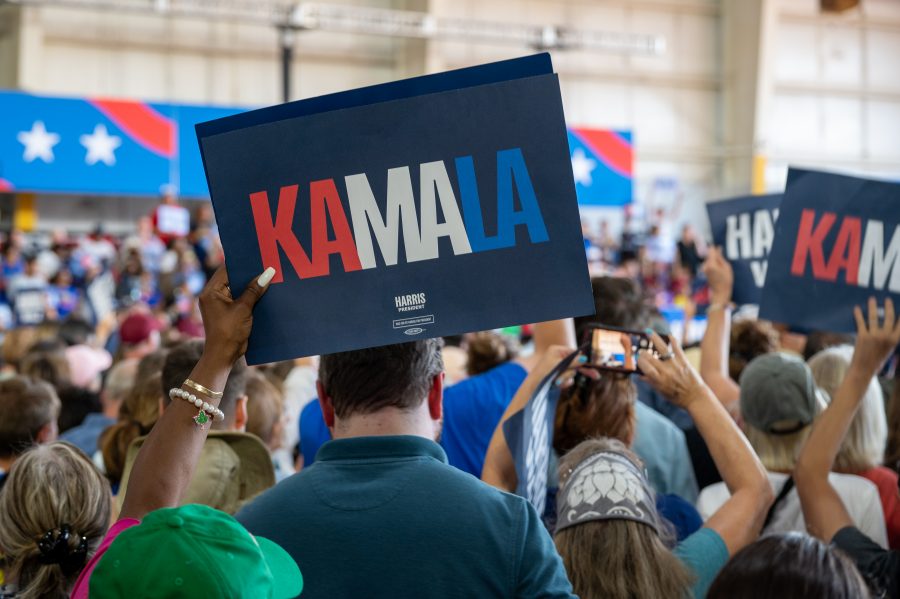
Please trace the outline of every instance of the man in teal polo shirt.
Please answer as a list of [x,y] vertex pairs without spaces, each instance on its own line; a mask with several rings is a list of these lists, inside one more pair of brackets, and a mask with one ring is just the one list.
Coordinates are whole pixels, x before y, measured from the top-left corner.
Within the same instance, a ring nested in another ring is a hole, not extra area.
[[253,533],[274,540],[294,558],[305,576],[303,599],[322,597],[574,597],[561,560],[533,507],[522,498],[499,491],[448,464],[445,453],[434,440],[439,436],[442,416],[443,368],[437,340],[423,340],[410,343],[328,355],[321,358],[318,389],[324,417],[335,438],[320,449],[315,463],[261,495],[238,514],[237,519]]

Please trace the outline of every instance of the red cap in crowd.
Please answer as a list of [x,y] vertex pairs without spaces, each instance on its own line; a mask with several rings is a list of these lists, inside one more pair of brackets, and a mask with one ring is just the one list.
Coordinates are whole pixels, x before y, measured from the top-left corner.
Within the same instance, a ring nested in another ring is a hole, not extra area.
[[162,328],[160,322],[149,313],[137,312],[128,316],[121,324],[119,333],[122,343],[130,345],[134,345],[142,343],[148,339],[154,331],[158,331]]

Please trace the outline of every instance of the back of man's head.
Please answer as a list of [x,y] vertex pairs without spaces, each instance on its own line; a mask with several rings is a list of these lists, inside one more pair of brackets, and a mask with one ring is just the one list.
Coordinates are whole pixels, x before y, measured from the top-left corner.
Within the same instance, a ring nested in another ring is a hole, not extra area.
[[437,339],[425,339],[402,344],[377,347],[322,356],[320,360],[319,379],[324,391],[332,401],[336,417],[344,419],[354,414],[369,414],[390,407],[406,410],[415,409],[424,401],[433,383],[434,377],[442,373],[441,342]]
[[592,315],[580,317],[573,319],[579,339],[592,324],[603,324],[633,330],[639,330],[647,327],[648,313],[640,286],[631,279],[611,277],[594,277],[591,281],[596,313]]
[[[17,376],[0,382],[0,447],[0,458],[9,458],[20,454],[39,441],[41,430],[55,423],[60,411],[60,401],[54,390],[48,383],[27,377]],[[48,437],[47,441],[54,440]]]
[[[173,388],[180,388],[184,382],[190,375],[202,355],[204,343],[202,340],[192,340],[181,343],[170,350],[166,356],[162,369],[161,382],[161,390],[165,407],[170,403],[169,390]],[[246,374],[247,369],[245,361],[242,357],[234,365],[228,378],[219,407],[225,415],[225,419],[221,421],[213,421],[212,429],[227,430],[234,428],[237,400],[245,394]]]

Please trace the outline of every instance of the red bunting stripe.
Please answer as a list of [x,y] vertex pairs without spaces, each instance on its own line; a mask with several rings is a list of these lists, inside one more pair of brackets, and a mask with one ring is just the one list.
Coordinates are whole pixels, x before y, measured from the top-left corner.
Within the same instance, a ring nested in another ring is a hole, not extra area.
[[164,116],[146,104],[133,101],[102,99],[95,98],[86,100],[139,144],[151,151],[166,158],[173,158],[176,152],[176,125],[174,121]]

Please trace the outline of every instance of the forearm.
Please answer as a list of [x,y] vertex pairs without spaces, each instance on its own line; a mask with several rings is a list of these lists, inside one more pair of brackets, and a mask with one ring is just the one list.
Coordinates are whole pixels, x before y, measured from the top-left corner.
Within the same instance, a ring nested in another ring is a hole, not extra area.
[[689,410],[700,433],[706,442],[717,468],[732,496],[707,520],[706,525],[720,535],[732,555],[757,538],[764,522],[765,515],[773,500],[773,492],[765,470],[747,441],[721,404],[706,390],[706,397]]
[[[136,459],[130,475],[120,517],[140,519],[149,512],[161,508],[178,506],[186,491],[195,471],[210,426],[199,428],[192,419],[198,414],[198,408],[176,397],[169,405],[147,438]],[[190,379],[212,390],[223,390],[232,366],[225,360],[204,354],[191,373]],[[219,400],[203,396],[203,400],[218,407]],[[194,389],[183,387],[188,392],[198,394]]]
[[721,402],[728,407],[739,400],[739,387],[730,377],[728,369],[728,362],[730,347],[731,309],[727,302],[722,303],[716,302],[713,307],[707,314],[707,327],[701,343],[701,353],[700,374],[703,379],[710,387]]
[[765,469],[746,439],[723,406],[718,402],[710,390],[704,386],[698,393],[699,397],[688,405],[688,410],[699,432],[706,444],[718,470],[731,493],[734,494],[743,489],[759,490],[770,487]]
[[525,379],[504,413],[492,436],[485,458],[482,473],[482,480],[486,483],[509,492],[514,492],[518,482],[512,455],[503,432],[503,424],[514,414],[524,409],[543,377],[536,372],[532,372]]
[[830,407],[818,418],[796,464],[793,475],[802,508],[807,529],[810,534],[829,543],[836,532],[853,523],[835,488],[830,483],[829,476],[834,460],[851,421],[856,406],[841,400],[840,389]]
[[533,324],[534,359],[539,359],[552,346],[556,345],[570,347],[576,347],[575,334],[573,320],[570,318],[558,320],[549,321]]
[[843,441],[872,376],[855,364],[851,364],[829,407],[816,419],[809,437],[797,462],[797,478],[815,477],[826,480]]

